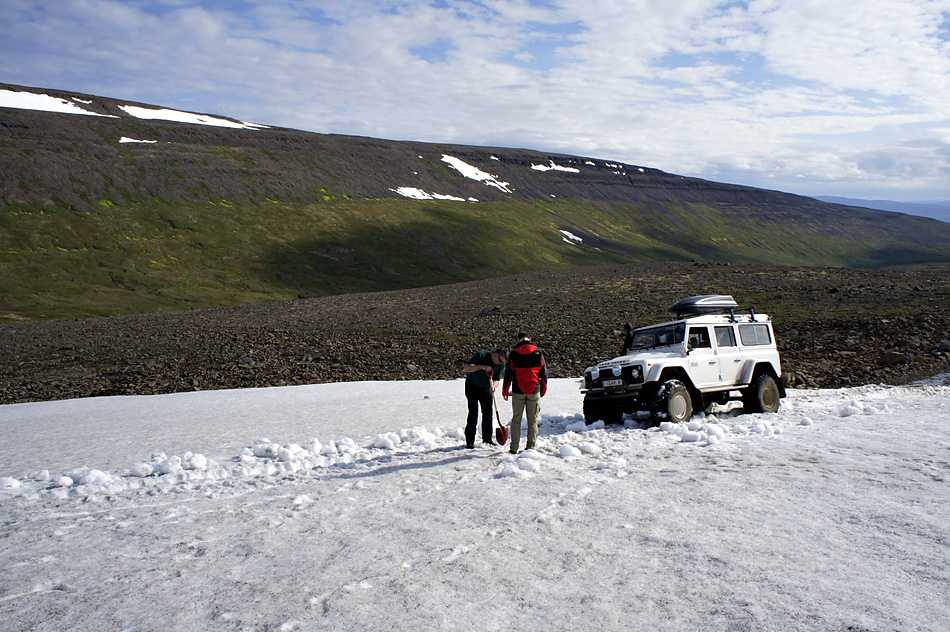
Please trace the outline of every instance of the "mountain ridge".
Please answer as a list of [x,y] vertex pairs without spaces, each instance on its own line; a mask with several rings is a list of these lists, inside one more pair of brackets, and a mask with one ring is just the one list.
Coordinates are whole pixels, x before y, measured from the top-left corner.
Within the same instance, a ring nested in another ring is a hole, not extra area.
[[950,260],[950,226],[938,221],[873,210],[844,207],[802,196],[679,176],[644,166],[524,149],[480,147],[323,134],[254,124],[214,115],[197,115],[217,124],[134,117],[124,105],[161,114],[161,107],[102,97],[0,84],[0,91],[39,94],[100,115],[90,116],[0,107],[0,261],[11,273],[0,285],[0,319],[46,319],[176,310],[453,283],[544,269],[653,260],[735,262],[817,266],[884,266]]
[[819,200],[835,204],[873,209],[931,218],[941,221],[950,223],[950,201],[946,200],[930,202],[905,202],[881,199],[872,200],[834,196],[814,196]]

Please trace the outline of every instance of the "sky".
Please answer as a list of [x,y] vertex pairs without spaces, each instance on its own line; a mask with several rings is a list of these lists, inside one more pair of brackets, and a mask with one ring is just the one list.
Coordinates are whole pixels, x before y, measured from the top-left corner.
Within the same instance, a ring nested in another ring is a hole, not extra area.
[[685,175],[802,194],[917,201],[950,200],[950,0],[479,0],[347,0],[207,0],[4,0],[0,5],[0,82],[43,88],[69,90],[310,131],[431,142],[525,148],[619,161]]

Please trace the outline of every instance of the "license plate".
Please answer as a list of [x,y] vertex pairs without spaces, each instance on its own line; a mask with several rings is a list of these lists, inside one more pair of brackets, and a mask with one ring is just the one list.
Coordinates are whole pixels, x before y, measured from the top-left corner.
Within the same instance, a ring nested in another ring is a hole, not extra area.
[[604,380],[602,383],[604,387],[608,387],[621,386],[623,385],[623,379],[611,379],[609,380]]

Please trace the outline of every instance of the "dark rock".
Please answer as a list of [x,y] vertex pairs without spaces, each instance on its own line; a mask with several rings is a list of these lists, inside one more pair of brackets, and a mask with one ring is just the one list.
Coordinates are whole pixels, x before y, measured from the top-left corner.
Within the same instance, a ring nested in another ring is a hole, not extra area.
[[910,358],[906,355],[902,353],[894,351],[887,352],[878,359],[878,365],[886,367],[898,364],[903,364],[909,362]]

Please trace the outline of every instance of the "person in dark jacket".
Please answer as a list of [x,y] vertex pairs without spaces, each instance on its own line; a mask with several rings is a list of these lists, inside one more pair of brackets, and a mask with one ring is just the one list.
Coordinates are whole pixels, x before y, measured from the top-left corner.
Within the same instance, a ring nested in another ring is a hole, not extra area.
[[526,448],[531,450],[535,447],[538,431],[538,419],[540,412],[540,399],[546,392],[548,379],[543,354],[524,331],[518,334],[518,342],[510,353],[504,376],[503,397],[507,401],[510,394],[512,399],[512,419],[510,429],[510,453],[515,454],[519,453],[522,415],[527,417],[527,435]]
[[477,432],[479,407],[481,407],[482,429],[482,439],[484,443],[494,445],[492,420],[493,394],[505,373],[505,367],[508,357],[507,352],[500,348],[492,352],[485,350],[476,352],[463,367],[463,371],[466,375],[465,392],[468,405],[468,413],[465,434],[467,448],[473,448]]

